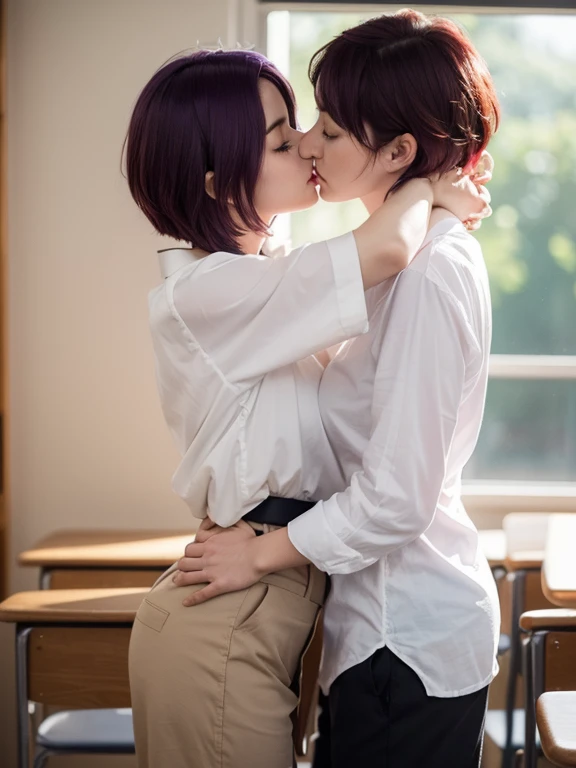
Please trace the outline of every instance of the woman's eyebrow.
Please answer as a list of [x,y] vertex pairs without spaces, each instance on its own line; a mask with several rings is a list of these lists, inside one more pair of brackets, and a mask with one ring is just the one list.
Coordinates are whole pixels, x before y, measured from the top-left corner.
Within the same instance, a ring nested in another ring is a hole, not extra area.
[[282,126],[286,121],[286,116],[283,116],[274,121],[266,130],[266,135],[267,135],[272,132],[272,131],[278,127]]

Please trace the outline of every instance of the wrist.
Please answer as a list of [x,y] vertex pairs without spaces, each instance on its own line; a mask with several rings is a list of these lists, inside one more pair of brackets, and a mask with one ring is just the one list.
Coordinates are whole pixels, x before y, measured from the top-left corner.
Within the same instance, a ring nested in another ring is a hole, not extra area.
[[265,576],[273,570],[270,566],[273,559],[273,554],[270,547],[270,539],[271,533],[267,533],[266,535],[256,536],[248,542],[251,549],[251,559],[255,570],[259,577]]
[[288,535],[288,531],[286,527],[280,529],[250,540],[252,563],[260,577],[283,569],[304,565],[310,562],[293,546]]

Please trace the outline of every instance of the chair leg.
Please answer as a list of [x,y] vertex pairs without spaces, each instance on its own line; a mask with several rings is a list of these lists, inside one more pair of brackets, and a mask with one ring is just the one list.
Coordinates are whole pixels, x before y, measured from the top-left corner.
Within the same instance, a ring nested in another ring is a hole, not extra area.
[[30,717],[28,709],[28,677],[27,668],[28,640],[32,628],[21,629],[18,625],[16,631],[16,683],[17,705],[18,751],[18,768],[29,768],[30,760]]
[[512,743],[513,735],[513,723],[518,676],[521,670],[521,644],[519,620],[524,608],[525,571],[519,571],[513,574],[512,591],[511,643],[509,655],[509,673],[506,690],[505,717],[505,743],[502,752],[502,759],[501,768],[512,768],[514,761],[515,750]]
[[51,754],[50,752],[44,749],[40,749],[36,754],[33,764],[33,768],[44,768]]
[[525,725],[524,768],[537,768],[538,758],[538,749],[536,743],[536,703],[544,688],[544,656],[546,632],[538,632],[529,636],[525,649]]

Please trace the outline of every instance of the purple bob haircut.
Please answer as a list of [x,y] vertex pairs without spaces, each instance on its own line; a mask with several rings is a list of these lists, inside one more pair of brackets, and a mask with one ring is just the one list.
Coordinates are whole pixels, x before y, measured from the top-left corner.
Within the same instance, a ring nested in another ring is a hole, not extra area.
[[403,133],[411,133],[419,145],[414,162],[396,185],[411,178],[446,172],[458,166],[465,168],[473,166],[498,126],[500,114],[497,96],[488,70],[483,60],[459,27],[448,19],[426,16],[412,9],[371,19],[344,32],[315,53],[311,61],[309,72],[319,106],[360,143],[374,153]]
[[[138,97],[129,125],[125,143],[126,173],[132,197],[158,232],[210,252],[219,251],[241,253],[237,238],[246,230],[267,235],[267,228],[254,207],[253,196],[262,161],[266,131],[265,118],[258,89],[259,78],[264,78],[277,87],[286,104],[291,127],[296,127],[295,99],[291,86],[276,68],[261,54],[251,51],[238,50],[230,51],[217,50],[197,52],[179,57],[163,65],[154,75]],[[205,191],[205,174],[214,171],[214,199]],[[230,202],[238,215],[235,221],[231,214]]]

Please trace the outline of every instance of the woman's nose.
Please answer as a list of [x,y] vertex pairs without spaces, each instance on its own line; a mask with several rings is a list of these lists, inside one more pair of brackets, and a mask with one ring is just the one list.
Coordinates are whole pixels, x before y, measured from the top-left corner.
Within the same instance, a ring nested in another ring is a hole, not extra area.
[[301,136],[298,147],[298,152],[303,159],[314,159],[318,158],[318,143],[315,139],[313,128]]

